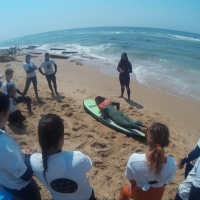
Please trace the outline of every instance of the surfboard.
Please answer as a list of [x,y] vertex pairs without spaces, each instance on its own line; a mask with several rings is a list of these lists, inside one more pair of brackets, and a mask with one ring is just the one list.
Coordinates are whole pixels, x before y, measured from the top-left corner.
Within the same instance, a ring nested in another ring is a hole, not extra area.
[[101,119],[99,117],[101,114],[101,112],[96,104],[97,103],[93,100],[91,99],[87,99],[83,101],[84,109],[85,107],[86,112],[103,124],[115,130],[125,134],[129,136],[138,136],[145,137],[145,134],[142,132],[138,130],[129,128],[124,128],[116,124],[110,119],[109,118]]

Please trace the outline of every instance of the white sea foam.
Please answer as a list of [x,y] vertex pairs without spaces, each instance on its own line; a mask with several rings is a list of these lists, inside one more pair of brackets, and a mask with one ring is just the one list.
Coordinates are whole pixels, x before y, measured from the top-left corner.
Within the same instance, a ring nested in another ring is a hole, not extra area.
[[193,41],[200,42],[200,39],[195,38],[191,37],[181,36],[179,35],[167,34],[168,35],[172,38],[176,39],[185,40]]

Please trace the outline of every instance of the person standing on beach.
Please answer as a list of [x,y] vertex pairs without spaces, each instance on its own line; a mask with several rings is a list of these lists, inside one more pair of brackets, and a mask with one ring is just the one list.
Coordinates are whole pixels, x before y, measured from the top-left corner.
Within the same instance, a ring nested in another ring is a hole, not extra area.
[[127,164],[126,171],[126,177],[131,183],[125,186],[124,186],[121,192],[118,200],[127,200],[130,198],[136,200],[161,200],[164,192],[165,185],[170,184],[175,174],[176,170],[176,162],[174,158],[170,156],[165,156],[163,148],[169,146],[169,131],[167,126],[163,124],[159,123],[153,123],[150,127],[147,132],[147,141],[149,149],[145,154],[133,153],[130,157]]
[[196,161],[200,156],[200,138],[199,140],[192,151],[184,158],[179,161],[179,169],[182,169],[186,163],[185,174],[185,178],[186,180],[187,176],[194,166],[196,162]]
[[7,68],[5,71],[6,79],[3,84],[2,91],[4,94],[8,95],[8,89],[9,85],[13,85],[16,91],[20,96],[15,96],[14,99],[16,103],[16,104],[21,103],[26,103],[27,105],[28,112],[31,116],[33,113],[31,107],[31,101],[30,97],[26,96],[24,96],[22,92],[18,89],[14,81],[12,80],[14,71],[10,68]]
[[8,119],[9,115],[9,108],[10,104],[9,97],[1,92],[0,93],[0,163],[1,161],[0,168],[0,184],[3,188],[5,190],[12,195],[19,198],[23,200],[41,200],[39,189],[36,183],[32,177],[33,173],[30,164],[30,157],[31,151],[24,149],[20,149],[20,147],[14,139],[6,132],[2,129],[5,125]]
[[175,198],[175,200],[199,200],[200,198],[200,158],[198,158],[194,166],[187,176],[187,177],[180,185],[177,191]]
[[[58,95],[60,94],[57,91],[56,76],[55,77],[57,70],[57,66],[53,59],[50,59],[49,53],[45,53],[45,59],[40,65],[39,69],[38,69],[41,74],[45,76],[46,76],[46,77],[48,84],[49,87],[51,91],[53,96],[54,96],[54,93],[55,90],[55,94]],[[42,71],[42,69],[43,67],[45,72]],[[53,86],[53,87],[52,88],[52,86],[51,81],[53,84]],[[53,90],[53,89],[54,86],[54,91]],[[54,65],[54,70],[53,68]]]
[[118,65],[117,70],[119,73],[119,79],[121,87],[121,96],[120,94],[119,98],[123,98],[123,96],[125,88],[126,87],[128,98],[129,101],[130,99],[130,89],[129,85],[130,83],[130,77],[129,73],[132,73],[132,66],[128,59],[128,58],[126,53],[122,53],[121,58],[121,59]]
[[27,95],[26,94],[30,86],[31,82],[32,82],[34,88],[35,94],[37,99],[39,100],[38,92],[37,87],[37,79],[35,70],[37,70],[37,68],[34,62],[31,61],[31,54],[26,54],[25,60],[25,64],[24,62],[23,67],[26,73],[27,79],[26,77],[26,82],[25,87],[23,93],[23,95]]
[[62,119],[58,115],[49,113],[49,114],[43,115],[39,122],[38,127],[38,138],[42,153],[35,153],[30,157],[31,165],[35,175],[38,179],[50,192],[54,200],[62,199],[77,200],[96,200],[93,190],[85,174],[90,171],[92,167],[92,162],[90,158],[86,155],[79,151],[61,151],[64,144],[64,124]]

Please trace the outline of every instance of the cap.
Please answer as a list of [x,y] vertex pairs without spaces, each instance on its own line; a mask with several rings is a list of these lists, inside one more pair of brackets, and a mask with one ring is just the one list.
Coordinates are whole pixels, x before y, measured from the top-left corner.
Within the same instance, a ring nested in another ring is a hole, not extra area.
[[121,56],[126,57],[127,57],[127,53],[123,52]]

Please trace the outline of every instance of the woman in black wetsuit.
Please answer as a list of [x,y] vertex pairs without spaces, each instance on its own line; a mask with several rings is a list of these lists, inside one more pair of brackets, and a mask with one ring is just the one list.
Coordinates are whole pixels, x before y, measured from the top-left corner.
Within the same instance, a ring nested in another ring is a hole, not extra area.
[[126,87],[128,98],[129,101],[130,99],[130,86],[129,88],[130,78],[129,73],[132,73],[132,66],[128,59],[127,55],[126,53],[122,53],[120,62],[119,63],[117,69],[118,72],[120,72],[119,75],[119,79],[121,87],[121,95],[118,97],[122,98],[124,93],[125,87]]
[[[121,111],[119,110],[120,108],[120,103],[118,102],[104,101],[105,99],[104,97],[98,96],[95,99],[96,104],[103,114],[102,116],[99,116],[104,118],[106,116],[110,118],[113,122],[122,127],[126,128],[130,128],[139,130],[143,132],[146,132],[147,128],[143,123],[139,121],[135,121],[131,119]],[[114,108],[115,105],[117,109]]]

